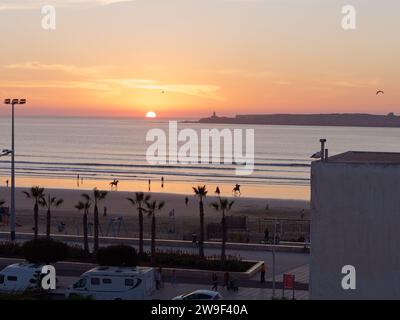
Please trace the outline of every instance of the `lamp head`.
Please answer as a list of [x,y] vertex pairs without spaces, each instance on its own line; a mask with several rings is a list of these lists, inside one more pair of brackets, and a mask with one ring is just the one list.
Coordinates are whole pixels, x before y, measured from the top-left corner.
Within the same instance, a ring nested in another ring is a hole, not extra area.
[[11,104],[11,99],[5,99],[4,102],[6,104]]
[[26,103],[26,99],[20,99],[19,104],[25,104]]

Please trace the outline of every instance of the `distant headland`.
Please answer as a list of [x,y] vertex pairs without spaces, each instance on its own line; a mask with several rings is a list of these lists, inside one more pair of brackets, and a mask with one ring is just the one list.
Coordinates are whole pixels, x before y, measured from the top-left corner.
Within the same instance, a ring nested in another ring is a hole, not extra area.
[[355,113],[345,113],[341,114],[337,113],[327,114],[260,114],[238,115],[234,117],[225,117],[217,116],[215,111],[212,116],[198,120],[198,123],[210,123],[233,124],[275,125],[286,125],[309,126],[345,126],[368,127],[400,127],[400,116],[396,116],[393,112],[386,115],[379,115]]

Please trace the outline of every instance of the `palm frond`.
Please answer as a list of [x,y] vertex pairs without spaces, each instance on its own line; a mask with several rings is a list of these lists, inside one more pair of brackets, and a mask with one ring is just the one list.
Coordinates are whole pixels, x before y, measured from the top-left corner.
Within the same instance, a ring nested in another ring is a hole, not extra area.
[[89,195],[85,193],[81,195],[86,201],[91,201],[91,199],[90,195]]

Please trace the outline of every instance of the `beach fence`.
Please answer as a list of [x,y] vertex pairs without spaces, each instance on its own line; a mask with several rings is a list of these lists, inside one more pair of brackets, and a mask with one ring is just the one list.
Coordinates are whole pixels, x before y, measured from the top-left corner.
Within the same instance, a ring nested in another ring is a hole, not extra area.
[[[274,233],[276,229],[276,232],[275,238],[279,241],[300,242],[308,242],[310,235],[310,219],[282,219],[258,218],[254,218],[249,220],[249,227],[253,230],[257,230],[252,232],[252,241],[256,242],[261,241],[271,242],[274,237]],[[269,239],[265,239],[267,235]]]
[[[303,219],[273,219],[233,215],[227,216],[228,236],[228,242],[249,243],[270,243],[274,236],[275,224],[277,232],[276,237],[279,241],[300,242],[306,242],[309,240],[310,228],[310,221]],[[157,239],[184,240],[191,241],[194,234],[199,238],[199,225],[197,217],[181,217],[174,221],[174,225],[173,232],[171,232],[171,217],[157,217]],[[106,217],[100,217],[100,236],[134,238],[138,238],[139,232],[137,218],[135,215],[124,217],[123,219],[117,215],[109,215]],[[54,226],[52,230],[59,234],[74,235],[83,235],[82,216],[76,216],[74,217],[64,217],[61,219],[54,218],[53,222]],[[212,241],[220,241],[222,237],[221,220],[219,216],[205,217],[205,240]],[[144,235],[146,238],[150,237],[151,225],[151,219],[145,217],[144,222]],[[89,216],[88,227],[88,235],[93,237],[93,218]],[[266,239],[266,233],[268,233],[268,239]]]

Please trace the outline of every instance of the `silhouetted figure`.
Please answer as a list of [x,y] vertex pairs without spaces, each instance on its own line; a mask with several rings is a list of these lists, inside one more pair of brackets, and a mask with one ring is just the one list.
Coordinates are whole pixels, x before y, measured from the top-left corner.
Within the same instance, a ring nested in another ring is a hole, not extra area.
[[196,245],[197,243],[197,235],[198,234],[194,233],[192,235],[192,241],[193,245]]
[[77,185],[79,188],[80,178],[79,173],[77,176]]
[[114,181],[110,182],[110,184],[111,190],[115,189],[116,191],[118,190],[118,186],[119,180],[114,179]]
[[186,195],[185,200],[185,205],[188,206],[189,199]]
[[9,185],[9,180],[6,180],[6,186],[8,189]]
[[265,264],[266,263],[262,264],[261,268],[260,279],[261,283],[265,283],[265,279],[266,269]]
[[241,193],[240,186],[239,184],[236,184],[232,191],[234,195],[235,196],[239,195],[240,197]]
[[175,209],[173,209],[169,212],[169,216],[171,220],[170,222],[169,233],[175,233],[176,230],[175,225]]
[[151,179],[148,179],[148,190],[150,193],[151,189]]
[[268,242],[269,238],[269,230],[267,227],[264,232],[264,241],[267,242]]
[[165,187],[164,186],[164,177],[161,177],[161,188]]
[[223,286],[227,288],[225,289],[228,289],[230,277],[229,272],[225,272],[224,275],[224,279]]
[[212,290],[217,291],[218,289],[218,277],[216,273],[213,273],[212,276]]
[[221,192],[219,186],[217,186],[215,190],[215,194],[217,194],[217,196],[220,196]]
[[107,215],[107,208],[108,207],[104,206],[104,210],[103,215],[105,218]]

